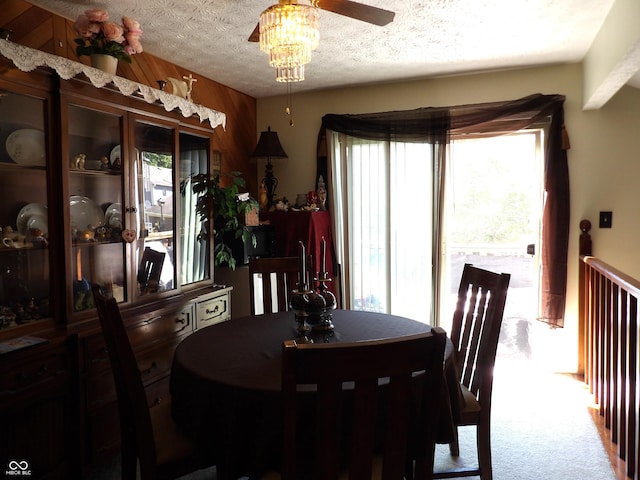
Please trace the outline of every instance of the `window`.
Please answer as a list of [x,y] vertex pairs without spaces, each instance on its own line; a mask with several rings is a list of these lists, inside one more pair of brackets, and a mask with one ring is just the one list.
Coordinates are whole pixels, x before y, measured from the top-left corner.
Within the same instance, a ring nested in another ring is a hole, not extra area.
[[[522,326],[535,319],[538,312],[539,260],[542,210],[543,206],[543,169],[541,149],[543,138],[543,130],[535,129],[514,134],[491,137],[453,140],[450,149],[450,160],[447,164],[445,231],[443,241],[445,261],[443,267],[446,288],[442,292],[441,326],[448,330],[452,317],[463,265],[468,262],[491,271],[511,273],[511,279],[504,317],[522,320]],[[533,246],[531,254],[527,248]]]
[[[433,324],[434,299],[439,297],[443,304],[442,319],[450,317],[450,297],[456,293],[460,274],[456,269],[467,261],[490,269],[495,262],[508,262],[510,274],[523,278],[518,283],[527,286],[532,303],[526,312],[534,318],[536,311],[537,263],[527,252],[527,244],[539,244],[542,199],[541,130],[532,130],[527,133],[452,141],[447,168],[447,202],[439,209],[444,216],[445,232],[437,237],[434,233],[436,223],[434,201],[440,194],[434,191],[436,166],[431,144],[375,141],[334,134],[335,156],[333,168],[345,186],[338,211],[346,213],[348,220],[342,222],[346,232],[337,232],[337,238],[346,238],[345,251],[338,254],[348,266],[345,277],[348,306],[353,309],[389,313]],[[440,275],[444,286],[441,292],[436,292],[433,279]],[[440,251],[443,257],[441,272],[436,272],[435,265]],[[438,242],[443,248],[436,253],[432,246]]]
[[432,146],[424,143],[405,143],[370,141],[341,135],[337,147],[335,172],[341,172],[348,187],[340,211],[347,212],[349,220],[341,237],[348,238],[348,258],[350,285],[348,292],[348,305],[354,309],[390,313],[430,322],[432,291],[432,195],[433,175]]
[[[352,284],[350,276],[350,234],[352,219],[348,218],[349,194],[352,187],[347,180],[347,153],[352,149],[347,140],[339,141],[332,135],[324,136],[325,132],[339,132],[344,135],[378,141],[432,142],[432,177],[431,197],[433,202],[432,215],[433,234],[430,239],[421,239],[426,243],[430,241],[433,249],[431,265],[433,271],[439,274],[442,270],[441,241],[444,223],[443,212],[443,199],[445,175],[444,164],[451,137],[500,135],[515,133],[534,126],[542,126],[546,133],[544,160],[545,191],[541,248],[541,303],[539,320],[559,327],[563,326],[566,299],[570,201],[567,150],[570,146],[564,123],[564,96],[536,94],[510,101],[448,107],[430,107],[404,111],[397,111],[352,115],[326,114],[323,118],[318,144],[318,173],[327,173],[332,197],[330,207],[334,212],[335,233],[341,244],[336,250],[338,260],[343,267],[342,284],[347,291],[343,295],[344,304],[348,307],[353,296],[348,290]],[[440,298],[440,291],[445,287],[439,279],[432,283],[433,298]],[[438,318],[440,305],[436,302],[432,307],[434,318]],[[405,205],[415,199],[406,195]],[[389,152],[395,150],[390,143]],[[390,162],[394,153],[389,153]],[[393,271],[393,264],[387,270]],[[386,191],[391,192],[392,184]]]

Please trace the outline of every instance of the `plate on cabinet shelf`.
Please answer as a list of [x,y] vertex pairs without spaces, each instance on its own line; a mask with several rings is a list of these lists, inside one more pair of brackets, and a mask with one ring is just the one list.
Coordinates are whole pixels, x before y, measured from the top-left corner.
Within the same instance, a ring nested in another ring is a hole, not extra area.
[[105,222],[109,227],[118,228],[122,228],[121,213],[121,203],[114,203],[109,205],[105,211]]
[[107,223],[111,215],[116,214],[121,215],[121,204],[119,203],[113,203],[108,206],[105,211],[105,221],[106,219]]
[[114,162],[118,164],[121,163],[121,145],[117,145],[111,150],[110,155],[110,163],[113,169]]
[[21,129],[13,132],[7,137],[5,144],[7,152],[12,160],[19,165],[30,166],[46,166],[45,135],[43,131],[35,129]]
[[30,203],[23,207],[20,211],[17,217],[16,222],[17,229],[19,234],[26,235],[27,232],[29,219],[33,216],[37,215],[47,217],[48,213],[45,205],[38,203]]
[[[118,167],[113,165],[121,165],[122,162],[121,145],[117,145],[110,151],[110,160],[111,168],[117,170]],[[139,156],[139,151],[136,147],[135,151],[136,155],[136,160]]]
[[36,230],[40,230],[41,233],[46,235],[48,232],[48,217],[45,215],[32,215],[29,219],[27,223],[27,228],[29,231]]
[[89,228],[89,224],[94,228],[105,224],[105,217],[100,207],[90,198],[82,196],[70,196],[70,206],[71,226],[83,230]]

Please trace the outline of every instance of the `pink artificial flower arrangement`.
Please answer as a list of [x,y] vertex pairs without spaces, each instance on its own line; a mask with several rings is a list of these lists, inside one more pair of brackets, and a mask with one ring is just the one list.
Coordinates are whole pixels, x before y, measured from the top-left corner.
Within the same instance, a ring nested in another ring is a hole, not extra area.
[[140,40],[142,30],[138,22],[126,16],[122,16],[122,25],[109,21],[109,15],[107,11],[100,9],[94,9],[86,11],[77,18],[74,27],[81,37],[76,39],[76,53],[79,57],[83,55],[104,54],[112,56],[131,64],[131,54],[142,53],[143,49]]

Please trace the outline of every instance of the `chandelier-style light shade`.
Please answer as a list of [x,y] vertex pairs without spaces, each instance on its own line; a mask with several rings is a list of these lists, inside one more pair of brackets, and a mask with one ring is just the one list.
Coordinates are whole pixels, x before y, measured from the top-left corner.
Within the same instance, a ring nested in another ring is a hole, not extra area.
[[296,0],[279,0],[279,5],[273,5],[261,13],[259,22],[260,42],[261,50],[267,52],[269,56],[269,64],[276,69],[276,81],[281,82],[296,82],[304,80],[304,66],[311,61],[311,51],[318,47],[319,39],[318,20],[319,16],[317,8],[311,5],[299,5]]

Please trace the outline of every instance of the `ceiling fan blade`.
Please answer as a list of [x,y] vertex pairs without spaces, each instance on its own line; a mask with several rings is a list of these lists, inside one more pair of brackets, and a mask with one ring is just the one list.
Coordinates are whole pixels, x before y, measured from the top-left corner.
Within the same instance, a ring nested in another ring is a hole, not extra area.
[[379,26],[384,26],[393,21],[396,12],[394,12],[371,6],[348,0],[318,0],[318,4],[321,9],[359,20]]
[[248,39],[249,42],[258,42],[260,41],[259,34],[259,25],[258,23],[250,35]]

